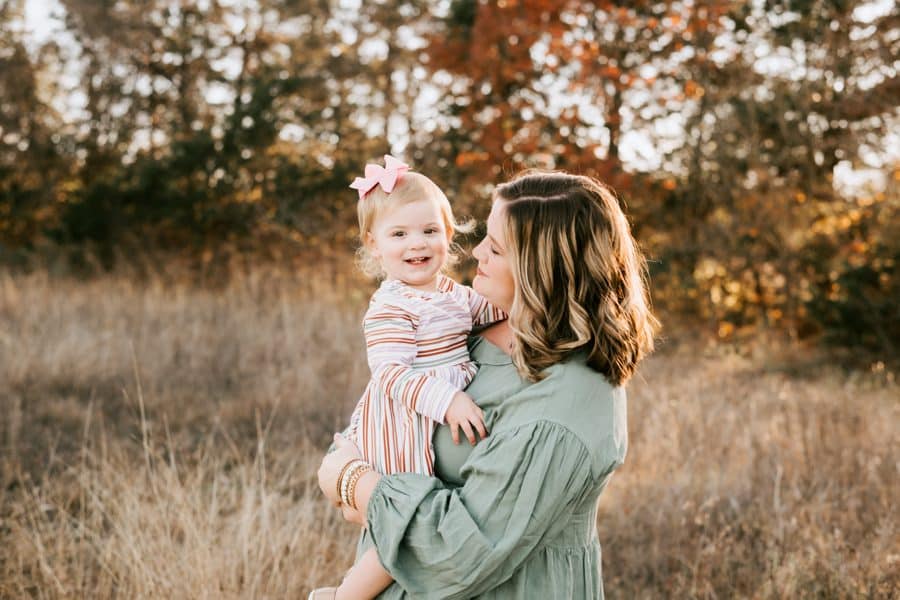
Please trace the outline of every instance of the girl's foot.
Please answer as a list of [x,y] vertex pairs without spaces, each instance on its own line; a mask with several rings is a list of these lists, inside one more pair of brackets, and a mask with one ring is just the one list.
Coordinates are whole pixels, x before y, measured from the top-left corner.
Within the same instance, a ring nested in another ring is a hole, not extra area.
[[336,594],[337,588],[333,587],[326,588],[318,588],[311,591],[308,597],[308,600],[333,600],[336,598]]

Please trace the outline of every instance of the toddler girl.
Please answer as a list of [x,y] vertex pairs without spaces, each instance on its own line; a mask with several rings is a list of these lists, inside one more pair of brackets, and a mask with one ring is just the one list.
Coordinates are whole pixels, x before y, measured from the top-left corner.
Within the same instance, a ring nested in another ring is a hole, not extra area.
[[[449,424],[454,441],[458,443],[460,427],[474,446],[476,432],[483,438],[486,434],[482,411],[463,390],[475,374],[476,367],[468,355],[466,343],[471,328],[507,317],[469,287],[458,284],[441,273],[449,261],[453,235],[458,229],[446,196],[428,177],[409,171],[409,167],[390,155],[385,155],[385,167],[367,164],[364,178],[357,178],[350,187],[359,192],[358,213],[361,240],[360,259],[365,272],[385,278],[372,298],[363,325],[372,376],[344,434],[358,445],[365,460],[348,464],[338,481],[342,500],[353,507],[356,481],[371,466],[382,473],[412,472],[433,475],[432,433],[436,422]],[[338,588],[324,588],[311,592],[310,599],[346,599],[373,598],[393,581],[371,549],[363,555]]]

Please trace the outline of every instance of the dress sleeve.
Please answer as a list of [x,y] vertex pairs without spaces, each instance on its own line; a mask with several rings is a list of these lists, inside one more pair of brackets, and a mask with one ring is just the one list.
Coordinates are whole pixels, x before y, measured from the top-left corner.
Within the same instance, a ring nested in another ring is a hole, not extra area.
[[446,411],[455,393],[459,390],[449,382],[413,369],[412,365],[417,353],[416,334],[419,324],[419,316],[399,305],[375,304],[366,312],[363,325],[367,351],[367,357],[373,380],[393,401],[402,403],[413,410],[443,424]]
[[473,321],[474,326],[486,325],[501,320],[506,319],[508,315],[502,310],[492,305],[482,296],[470,287],[460,285],[464,290],[467,297],[467,301]]
[[476,446],[460,472],[466,482],[459,488],[449,488],[437,478],[405,473],[381,477],[367,506],[368,529],[380,559],[400,587],[412,597],[471,598],[496,587],[508,579],[546,539],[551,539],[567,522],[567,517],[594,487],[589,451],[577,437],[562,425],[541,421],[499,434],[494,432]]

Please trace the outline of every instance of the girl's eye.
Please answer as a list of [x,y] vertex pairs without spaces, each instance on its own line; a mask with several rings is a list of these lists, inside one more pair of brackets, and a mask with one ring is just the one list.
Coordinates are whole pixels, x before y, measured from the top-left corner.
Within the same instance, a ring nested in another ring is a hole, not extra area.
[[402,237],[404,234],[404,232],[398,231],[392,234],[393,237]]
[[437,232],[437,230],[433,228],[429,228],[431,229],[426,229],[425,232],[427,234],[433,234]]

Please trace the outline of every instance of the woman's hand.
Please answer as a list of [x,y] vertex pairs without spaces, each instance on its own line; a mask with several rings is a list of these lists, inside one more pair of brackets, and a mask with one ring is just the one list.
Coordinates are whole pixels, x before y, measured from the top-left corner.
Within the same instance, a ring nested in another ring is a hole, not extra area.
[[343,469],[350,461],[363,458],[360,452],[351,441],[336,433],[334,437],[335,450],[325,455],[318,471],[318,480],[320,488],[327,498],[336,506],[341,506],[341,500],[337,488],[338,479]]

